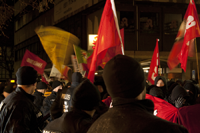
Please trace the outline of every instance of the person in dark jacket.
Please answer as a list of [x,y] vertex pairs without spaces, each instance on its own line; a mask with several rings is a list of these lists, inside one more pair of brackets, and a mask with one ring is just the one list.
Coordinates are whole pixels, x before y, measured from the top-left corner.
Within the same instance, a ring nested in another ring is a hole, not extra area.
[[[62,83],[60,81],[56,80],[54,82],[53,80],[52,86],[53,90],[50,96],[46,97],[43,101],[43,105],[41,109],[44,116],[46,116],[50,114],[50,109],[52,105],[55,100],[58,90],[62,89]],[[51,121],[51,118],[47,119],[50,121]]]
[[154,105],[152,101],[145,98],[145,79],[143,70],[140,64],[132,58],[124,55],[118,55],[108,61],[104,68],[103,72],[103,76],[107,89],[107,90],[111,97],[113,101],[113,108],[111,108],[94,122],[88,131],[88,133],[131,133],[147,133],[145,132],[152,133],[187,133],[187,129],[177,124],[172,123],[157,117],[153,115],[154,109]]
[[15,91],[13,92],[0,103],[0,133],[40,133],[42,129],[41,127],[43,127],[42,114],[33,103],[34,99],[33,93],[36,88],[36,83],[37,73],[32,67],[26,66],[22,66],[24,67],[19,68],[16,74],[18,87],[17,87]]
[[72,82],[70,87],[68,88],[66,87],[59,91],[58,90],[58,95],[57,95],[55,100],[52,105],[51,109],[51,113],[52,119],[55,119],[61,117],[64,112],[68,112],[70,110],[71,104],[71,99],[74,89],[79,85],[82,80],[82,76],[81,73],[77,72],[74,72],[72,75]]
[[176,85],[172,91],[171,95],[170,96],[170,100],[169,100],[171,104],[175,106],[176,108],[180,108],[180,107],[188,105],[188,98],[189,96],[185,89],[186,88],[184,88],[178,84],[179,85]]
[[185,88],[189,95],[189,97],[188,101],[190,105],[194,105],[196,102],[196,100],[198,96],[198,87],[190,80],[186,80],[184,83],[183,87]]
[[95,112],[95,108],[99,106],[100,98],[100,94],[97,88],[87,79],[86,79],[77,86],[74,90],[74,92],[72,98],[72,104],[73,106],[71,111],[65,113],[59,118],[54,120],[47,125],[43,131],[43,133],[49,132],[48,133],[52,132],[57,133],[86,133],[89,128],[93,122],[93,120],[92,118]]
[[13,84],[9,83],[4,89],[2,94],[0,94],[0,102],[7,97],[10,93],[14,91]]
[[37,107],[37,108],[41,110],[41,108],[43,105],[43,100],[45,99],[44,94],[47,88],[47,87],[46,83],[42,82],[38,82],[37,85],[36,89],[33,95],[34,97],[35,95],[34,103]]

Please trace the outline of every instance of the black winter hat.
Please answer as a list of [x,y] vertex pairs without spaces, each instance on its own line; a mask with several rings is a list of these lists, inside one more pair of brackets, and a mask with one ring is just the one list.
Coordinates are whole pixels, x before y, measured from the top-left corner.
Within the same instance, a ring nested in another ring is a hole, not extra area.
[[195,97],[196,99],[198,95],[198,89],[195,84],[191,81],[186,81],[184,85],[183,86],[185,89],[191,91]]
[[74,72],[72,75],[72,82],[76,82],[80,83],[82,81],[82,77],[81,73],[77,72]]
[[12,83],[8,84],[4,89],[4,92],[10,93],[15,90],[14,89],[14,87],[13,89],[14,84],[10,84]]
[[37,71],[33,68],[29,66],[22,66],[24,67],[20,67],[17,72],[16,74],[17,80],[17,84],[22,85],[30,85],[36,83],[37,79]]
[[59,81],[57,80],[56,80],[54,81],[53,81],[52,85],[52,89],[54,89],[59,86],[63,84]]
[[46,83],[42,82],[38,82],[37,85],[36,89],[47,89],[47,87]]
[[99,106],[100,98],[100,94],[97,88],[87,79],[86,79],[80,83],[74,90],[72,98],[72,103],[73,107],[77,109],[90,111],[94,109],[95,107]]
[[181,97],[185,98],[189,96],[185,89],[186,88],[181,87],[183,86],[177,85],[176,86],[172,91],[171,96],[172,103],[173,102],[179,98],[180,97]]
[[136,97],[144,90],[145,86],[145,79],[143,70],[141,66],[137,61],[130,57],[123,55],[118,55],[114,57],[109,61],[108,61],[104,68],[103,72],[103,76],[107,89],[108,92],[112,98],[118,97],[123,98],[134,98]]

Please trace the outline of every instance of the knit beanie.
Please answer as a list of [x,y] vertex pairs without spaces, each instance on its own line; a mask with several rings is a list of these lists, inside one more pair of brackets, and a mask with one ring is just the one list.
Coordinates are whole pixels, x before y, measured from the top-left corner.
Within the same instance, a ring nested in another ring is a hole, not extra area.
[[100,94],[97,88],[87,79],[86,79],[80,83],[74,90],[72,97],[72,104],[73,108],[77,109],[90,111],[94,109],[95,107],[99,106],[100,98]]
[[145,81],[144,74],[143,70],[141,66],[137,61],[132,58],[125,55],[118,55],[114,57],[109,61],[108,61],[104,68],[103,73],[103,78],[105,82],[107,89],[107,90],[111,97],[112,98],[118,97],[123,98],[133,98],[137,97],[144,89],[145,87]]
[[59,81],[57,80],[56,80],[54,81],[53,81],[52,85],[52,89],[54,89],[59,86],[63,84]]
[[46,83],[42,82],[38,82],[37,85],[36,89],[47,89],[47,87]]
[[5,87],[3,91],[8,93],[12,93],[10,92],[14,91],[13,85],[15,84],[10,84],[12,83],[9,84]]
[[17,84],[22,85],[30,85],[36,83],[37,79],[37,71],[33,68],[29,66],[22,66],[24,67],[20,67],[17,72],[16,74],[17,80]]

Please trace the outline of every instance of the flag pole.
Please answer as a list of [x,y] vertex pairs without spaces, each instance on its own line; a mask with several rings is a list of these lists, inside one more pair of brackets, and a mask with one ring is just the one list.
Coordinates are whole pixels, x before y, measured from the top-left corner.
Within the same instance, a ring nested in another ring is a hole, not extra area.
[[196,53],[196,58],[197,68],[198,80],[200,86],[199,77],[199,71],[198,58],[197,46],[196,42],[196,38],[195,37],[195,41]]

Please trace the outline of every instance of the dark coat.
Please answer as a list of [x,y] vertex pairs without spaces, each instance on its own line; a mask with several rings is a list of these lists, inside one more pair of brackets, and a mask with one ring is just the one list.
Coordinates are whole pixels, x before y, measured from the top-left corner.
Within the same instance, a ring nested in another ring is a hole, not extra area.
[[144,99],[146,100],[138,100],[130,99],[114,98],[113,101],[113,108],[110,109],[98,119],[95,121],[88,131],[88,133],[140,133],[187,133],[187,130],[183,127],[177,124],[172,123],[157,117],[153,115],[154,107],[153,102],[150,100]]
[[42,118],[42,114],[33,103],[34,98],[35,97],[27,93],[22,89],[20,88],[15,88],[17,89],[13,92],[1,102],[0,107],[0,133],[40,133],[43,125]]
[[44,129],[43,132],[47,132],[62,133],[86,133],[89,128],[93,122],[91,116],[84,112],[79,110],[72,110],[72,111],[65,113],[59,118],[54,120],[47,125]]
[[1,104],[1,100],[2,102],[5,98],[3,94],[0,94],[0,102]]
[[182,125],[188,129],[189,133],[200,133],[200,128],[199,124],[200,116],[199,114],[200,110],[200,104],[196,104],[194,105],[181,107],[178,112],[178,123]]
[[43,105],[43,101],[45,98],[43,93],[39,92],[36,90],[35,91],[33,95],[34,97],[35,95],[34,104],[35,104],[37,108],[41,110],[41,108]]
[[64,112],[68,112],[70,109],[72,105],[71,102],[72,96],[74,89],[80,84],[77,82],[72,82],[71,86],[68,88],[64,88],[61,90],[59,90],[55,100],[52,105],[51,109],[51,113],[52,119],[55,119],[61,117]]
[[41,109],[44,116],[48,115],[49,113],[50,115],[50,109],[52,105],[55,100],[57,92],[52,91],[51,95],[47,97],[43,100],[43,105]]

